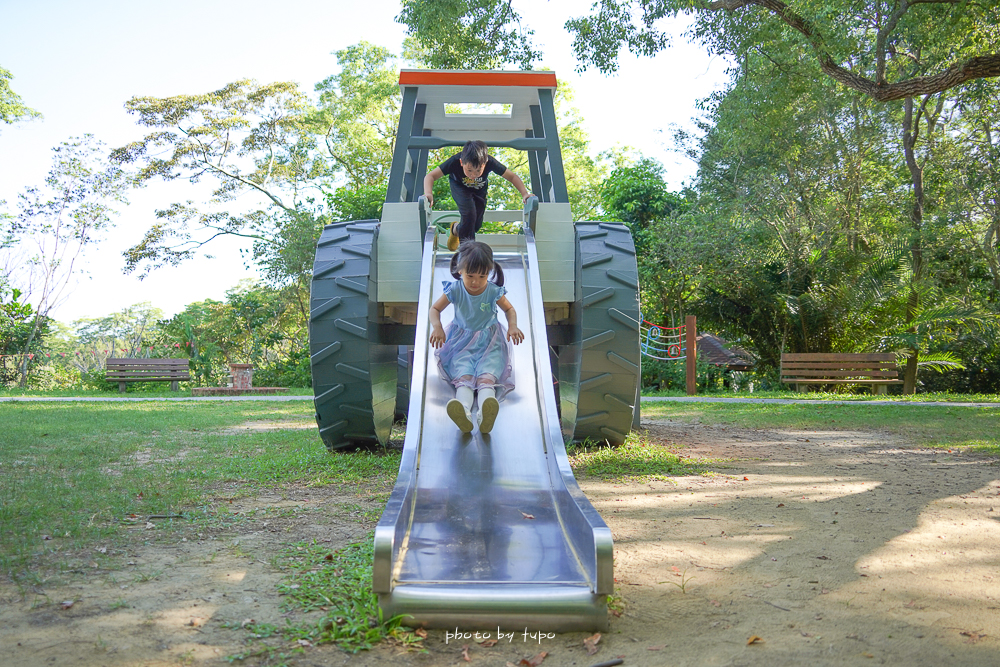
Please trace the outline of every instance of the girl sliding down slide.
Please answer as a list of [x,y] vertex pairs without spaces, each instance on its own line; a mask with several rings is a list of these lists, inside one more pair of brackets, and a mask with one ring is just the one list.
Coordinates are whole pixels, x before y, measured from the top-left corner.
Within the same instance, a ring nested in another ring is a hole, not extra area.
[[[464,434],[473,430],[472,410],[474,395],[478,391],[477,423],[482,434],[491,432],[499,410],[499,401],[514,388],[510,342],[520,344],[525,336],[517,326],[516,312],[505,295],[503,271],[494,261],[492,249],[482,242],[468,241],[461,244],[451,263],[451,273],[458,280],[444,283],[444,293],[431,307],[429,314],[432,330],[429,341],[435,349],[441,376],[456,387],[456,398],[447,403],[447,413]],[[455,305],[454,319],[446,331],[441,324],[440,314],[450,303]],[[508,325],[507,330],[497,319],[497,306],[504,312]]]

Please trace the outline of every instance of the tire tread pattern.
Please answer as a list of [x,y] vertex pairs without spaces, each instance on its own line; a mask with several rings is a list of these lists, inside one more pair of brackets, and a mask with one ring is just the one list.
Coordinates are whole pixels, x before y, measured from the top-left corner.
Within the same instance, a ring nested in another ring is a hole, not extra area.
[[629,229],[620,223],[577,223],[580,256],[582,292],[581,297],[581,352],[578,409],[574,439],[605,440],[612,444],[621,444],[632,427],[637,389],[640,377],[638,278],[634,244]]
[[[395,348],[370,342],[368,317],[370,276],[373,269],[373,249],[378,232],[378,220],[328,224],[317,243],[310,309],[310,350],[317,423],[322,440],[328,449],[333,450],[365,443],[386,442],[391,428],[396,389]],[[383,395],[390,391],[392,400],[387,404]],[[392,349],[391,358],[385,353]]]

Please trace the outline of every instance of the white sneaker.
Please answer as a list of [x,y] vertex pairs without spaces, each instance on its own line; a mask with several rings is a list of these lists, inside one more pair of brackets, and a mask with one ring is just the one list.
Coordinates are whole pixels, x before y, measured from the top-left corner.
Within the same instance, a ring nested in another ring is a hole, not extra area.
[[448,402],[446,408],[447,414],[458,427],[462,433],[470,433],[473,429],[473,423],[471,418],[471,414],[458,399],[453,399]]
[[494,425],[499,409],[499,401],[494,397],[489,397],[485,399],[480,407],[478,418],[480,432],[484,434],[490,433]]

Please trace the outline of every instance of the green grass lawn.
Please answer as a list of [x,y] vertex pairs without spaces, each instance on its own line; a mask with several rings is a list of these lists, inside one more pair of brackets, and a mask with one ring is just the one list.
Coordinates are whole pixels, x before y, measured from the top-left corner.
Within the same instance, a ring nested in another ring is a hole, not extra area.
[[[20,389],[16,387],[0,388],[0,398],[7,397],[41,397],[64,398],[70,397],[93,398],[135,398],[192,397],[191,387],[186,383],[182,383],[179,391],[175,392],[170,390],[169,383],[146,383],[139,387],[137,383],[128,385],[126,392],[120,393],[116,387],[105,391],[89,390],[52,390]],[[312,388],[290,388],[284,395],[310,398],[314,395]]]
[[[347,483],[364,487],[390,484],[399,469],[398,451],[328,453],[316,433],[311,400],[280,402],[249,401],[227,402],[0,403],[0,558],[0,571],[15,576],[53,548],[74,549],[118,534],[130,518],[195,512],[207,493],[225,483],[235,483],[243,494],[292,482],[314,485]],[[262,430],[241,428],[262,421],[296,422],[305,428]]]
[[[711,398],[813,400],[862,402],[881,401],[890,401],[896,403],[923,402],[938,402],[949,403],[960,402],[1000,404],[1000,394],[919,393],[911,395],[887,394],[877,395],[866,391],[862,393],[821,392],[771,391],[756,391],[752,393],[746,391],[734,392],[717,392],[707,393],[700,390],[697,396]],[[687,395],[684,391],[672,390],[668,391],[643,391],[643,397],[682,397]]]
[[681,402],[647,402],[642,404],[642,416],[646,419],[696,420],[708,424],[725,424],[754,429],[790,429],[808,431],[837,430],[856,430],[882,432],[901,436],[915,446],[958,448],[971,448],[990,454],[1000,453],[1000,409],[992,407],[937,406],[849,404],[703,403]]

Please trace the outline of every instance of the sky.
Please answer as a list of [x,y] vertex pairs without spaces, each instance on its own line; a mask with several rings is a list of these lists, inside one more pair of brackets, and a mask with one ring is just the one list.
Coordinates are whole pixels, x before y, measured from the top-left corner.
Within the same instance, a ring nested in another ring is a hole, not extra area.
[[[0,125],[0,198],[11,212],[23,188],[42,183],[51,164],[51,149],[69,138],[91,133],[112,149],[140,138],[143,133],[122,106],[131,97],[207,93],[243,77],[263,82],[295,81],[310,95],[315,84],[338,70],[333,52],[365,39],[399,54],[406,31],[395,20],[400,0],[301,0],[269,1],[172,0],[168,4],[130,0],[0,0],[0,66],[13,73],[12,89],[45,118],[12,126]],[[533,40],[544,54],[541,63],[573,86],[594,154],[618,146],[630,146],[666,165],[668,185],[677,190],[694,176],[694,165],[671,149],[670,126],[690,127],[697,101],[724,87],[726,63],[683,39],[684,23],[672,21],[661,25],[676,36],[671,47],[650,59],[623,54],[619,72],[611,77],[593,71],[577,74],[564,21],[586,12],[591,2],[576,0],[514,0],[514,5],[535,32]],[[84,271],[70,293],[50,314],[61,322],[104,316],[140,302],[149,302],[170,317],[192,302],[219,299],[241,280],[256,278],[256,272],[242,262],[239,240],[217,240],[206,251],[212,258],[199,257],[176,267],[157,269],[143,280],[124,273],[123,251],[140,240],[153,220],[155,210],[190,197],[185,184],[172,183],[133,192],[113,231],[85,256]]]

